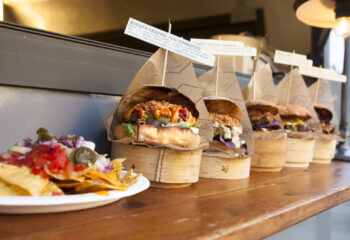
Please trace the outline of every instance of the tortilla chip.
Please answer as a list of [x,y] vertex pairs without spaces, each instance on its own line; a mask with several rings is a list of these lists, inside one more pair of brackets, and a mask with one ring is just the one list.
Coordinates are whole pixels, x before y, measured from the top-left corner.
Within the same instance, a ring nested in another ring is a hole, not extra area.
[[41,177],[32,173],[30,168],[24,166],[20,167],[13,165],[8,164],[0,163],[0,180],[11,186],[13,185],[28,192],[32,196],[39,196],[46,191],[49,180]]
[[128,189],[128,185],[124,184],[121,184],[117,186],[99,182],[95,180],[94,182],[90,181],[86,181],[85,183],[81,185],[76,187],[75,190],[77,193],[90,192],[94,192],[104,190],[115,190],[124,191]]
[[0,196],[28,196],[29,194],[28,192],[15,186],[11,185],[8,184],[2,181],[0,181]]
[[50,181],[49,182],[47,186],[46,190],[42,195],[46,196],[59,195],[65,195],[63,191],[54,183]]

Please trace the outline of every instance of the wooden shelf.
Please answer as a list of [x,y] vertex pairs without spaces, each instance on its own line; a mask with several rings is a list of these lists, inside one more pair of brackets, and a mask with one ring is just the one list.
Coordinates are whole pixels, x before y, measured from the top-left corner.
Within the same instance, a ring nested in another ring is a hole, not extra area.
[[245,180],[220,180],[200,179],[199,183],[185,189],[150,189],[142,193],[103,207],[82,211],[54,214],[32,215],[0,215],[0,235],[2,240],[9,239],[102,239],[217,239],[221,238],[238,239],[258,239],[271,235],[303,220],[350,199],[350,163],[334,161],[331,166],[313,165],[308,169],[284,169],[279,173],[252,173],[250,178]]

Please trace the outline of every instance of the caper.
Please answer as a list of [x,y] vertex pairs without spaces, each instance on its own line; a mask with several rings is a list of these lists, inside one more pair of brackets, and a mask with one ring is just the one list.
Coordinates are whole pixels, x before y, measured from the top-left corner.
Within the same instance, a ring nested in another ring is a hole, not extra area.
[[47,129],[40,127],[42,128],[39,128],[36,132],[38,136],[38,141],[49,141],[53,139],[53,136],[50,135]]
[[76,164],[83,164],[87,166],[91,164],[91,165],[95,163],[96,162],[98,157],[96,153],[92,150],[86,147],[79,147],[75,152],[74,159]]
[[39,135],[40,134],[48,134],[48,130],[42,127],[41,127],[35,132]]

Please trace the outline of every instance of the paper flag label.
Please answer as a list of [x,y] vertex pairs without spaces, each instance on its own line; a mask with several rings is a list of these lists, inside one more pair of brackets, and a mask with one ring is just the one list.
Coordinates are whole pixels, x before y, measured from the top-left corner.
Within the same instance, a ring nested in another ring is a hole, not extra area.
[[288,65],[299,66],[310,66],[310,68],[313,64],[313,61],[308,59],[307,59],[306,55],[299,54],[287,52],[285,51],[276,50],[275,53],[274,62],[276,63]]
[[311,77],[329,80],[341,82],[345,82],[347,81],[347,77],[348,76],[339,74],[333,70],[323,68],[313,67],[299,67],[299,71],[301,75],[309,76]]
[[130,17],[124,33],[131,36],[154,45],[160,47],[198,62],[211,66],[213,66],[215,61],[215,57],[213,55],[203,52],[200,47],[194,44],[189,41],[179,37],[146,24],[136,20]]
[[218,55],[244,56],[256,56],[257,52],[256,48],[244,46],[244,43],[239,41],[228,41],[222,40],[200,39],[191,39],[191,42],[201,47],[201,50],[209,54]]

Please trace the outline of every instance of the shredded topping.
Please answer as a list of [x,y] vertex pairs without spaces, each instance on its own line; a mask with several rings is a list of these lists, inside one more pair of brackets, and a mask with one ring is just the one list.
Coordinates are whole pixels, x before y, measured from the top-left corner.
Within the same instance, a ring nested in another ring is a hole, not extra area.
[[210,112],[212,113],[209,113],[212,120],[212,123],[214,132],[214,136],[213,140],[219,141],[223,143],[228,148],[232,150],[240,148],[244,146],[245,142],[244,140],[240,139],[240,135],[242,134],[243,129],[239,121],[239,120],[233,118],[227,115],[220,114]]
[[213,112],[209,113],[209,114],[213,122],[215,122],[220,126],[224,126],[228,127],[232,130],[235,127],[239,127],[241,130],[242,128],[242,127],[240,123],[237,119],[234,119],[227,115],[217,114],[219,113],[211,113]]

